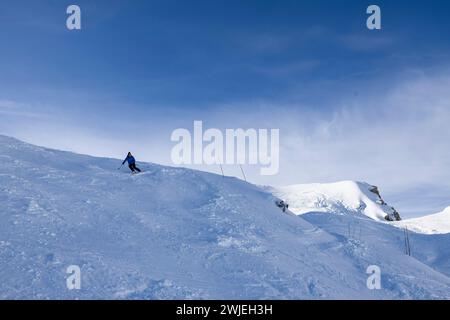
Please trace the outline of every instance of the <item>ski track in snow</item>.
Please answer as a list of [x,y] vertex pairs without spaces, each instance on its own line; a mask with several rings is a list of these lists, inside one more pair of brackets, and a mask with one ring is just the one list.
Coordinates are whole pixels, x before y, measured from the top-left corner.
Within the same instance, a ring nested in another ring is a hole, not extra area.
[[[0,299],[409,299],[450,298],[449,235],[411,235],[412,257],[404,255],[402,230],[358,215],[334,215],[313,212],[300,217],[283,213],[274,204],[276,198],[266,191],[237,179],[192,170],[140,163],[143,174],[130,175],[127,170],[117,171],[118,160],[97,158],[41,148],[0,136],[0,232]],[[82,275],[81,290],[68,290],[66,286],[66,268],[70,265],[79,265]],[[368,290],[366,268],[370,265],[378,265],[382,272],[382,290]]]

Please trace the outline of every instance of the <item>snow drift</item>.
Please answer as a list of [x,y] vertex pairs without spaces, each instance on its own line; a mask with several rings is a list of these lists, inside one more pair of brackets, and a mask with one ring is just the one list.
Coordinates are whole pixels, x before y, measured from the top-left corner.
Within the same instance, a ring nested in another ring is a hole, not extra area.
[[[282,211],[274,205],[275,197],[262,189],[237,179],[191,170],[139,163],[145,173],[133,176],[126,171],[117,171],[120,160],[97,158],[33,146],[7,137],[0,136],[0,299],[302,299],[425,299],[450,298],[450,279],[448,273],[448,240],[445,236],[417,239],[413,235],[411,240],[420,256],[406,256],[403,251],[403,234],[400,229],[378,223],[359,215],[307,215],[299,217]],[[371,265],[378,265],[382,272],[382,290],[368,290],[366,269]],[[81,269],[81,290],[69,290],[66,285],[67,268],[73,264]]]
[[395,223],[398,227],[407,227],[411,230],[419,233],[430,234],[446,234],[450,233],[450,207],[448,207],[441,212],[434,214],[418,218],[410,219]]
[[366,183],[350,181],[343,181],[343,182],[320,184],[304,184],[274,188],[270,186],[266,189],[289,204],[289,209],[294,213],[299,215],[311,212],[325,212],[342,214],[347,213],[362,214],[375,220],[379,220],[396,221],[400,220],[400,215],[395,209],[387,204],[382,198],[377,187]]

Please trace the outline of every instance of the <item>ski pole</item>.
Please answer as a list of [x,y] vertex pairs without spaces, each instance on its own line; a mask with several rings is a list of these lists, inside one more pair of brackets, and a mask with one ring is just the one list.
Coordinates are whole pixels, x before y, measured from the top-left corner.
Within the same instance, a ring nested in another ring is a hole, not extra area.
[[122,165],[116,170],[120,170],[122,168],[123,164]]

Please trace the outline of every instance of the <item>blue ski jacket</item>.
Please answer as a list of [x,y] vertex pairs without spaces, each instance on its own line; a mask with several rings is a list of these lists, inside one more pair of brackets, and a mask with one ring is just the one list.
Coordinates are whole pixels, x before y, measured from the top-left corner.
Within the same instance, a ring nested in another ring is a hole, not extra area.
[[134,157],[132,156],[127,156],[123,162],[122,161],[122,165],[126,162],[128,162],[129,165],[134,164],[136,162]]

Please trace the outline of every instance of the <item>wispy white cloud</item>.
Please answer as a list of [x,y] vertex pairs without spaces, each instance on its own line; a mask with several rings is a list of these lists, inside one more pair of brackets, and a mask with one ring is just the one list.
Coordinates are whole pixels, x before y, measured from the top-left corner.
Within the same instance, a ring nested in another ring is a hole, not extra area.
[[336,41],[342,45],[352,50],[359,51],[366,51],[383,50],[392,47],[399,40],[392,36],[381,35],[367,34],[348,34],[343,36],[339,35],[335,36]]
[[38,111],[33,111],[33,106],[23,103],[11,100],[0,100],[0,114],[4,116],[15,117],[38,118],[46,118],[50,116],[44,112]]
[[282,151],[284,159],[281,167],[280,182],[294,183],[316,181],[327,181],[348,179],[363,180],[379,185],[388,193],[399,193],[399,190],[408,190],[422,186],[433,186],[434,190],[447,190],[450,186],[450,154],[447,149],[450,138],[450,93],[447,89],[450,85],[450,72],[437,75],[416,74],[413,78],[406,79],[388,92],[382,92],[359,100],[349,99],[348,103],[340,107],[330,115],[322,115],[322,119],[299,114],[294,117],[299,120],[298,126],[285,126]]
[[[332,92],[323,97],[331,105],[329,109],[319,108],[315,111],[311,106],[277,104],[260,102],[222,106],[209,116],[206,125],[211,127],[280,128],[280,171],[277,176],[269,177],[258,176],[257,168],[246,167],[248,177],[258,184],[289,184],[346,180],[360,180],[379,185],[384,194],[388,196],[392,194],[397,199],[402,199],[401,205],[398,209],[407,215],[415,204],[423,210],[422,214],[431,213],[438,204],[436,204],[427,212],[430,194],[423,194],[423,198],[418,197],[418,193],[408,191],[426,186],[435,191],[441,190],[442,194],[438,195],[434,192],[433,198],[447,199],[450,206],[450,197],[445,193],[450,187],[450,154],[448,150],[450,138],[450,72],[445,71],[430,74],[420,71],[409,71],[398,77],[395,85],[386,90],[384,85],[371,88],[364,88],[355,83],[355,89],[362,93],[358,96],[350,95],[334,101]],[[403,192],[410,195],[408,205],[403,208],[405,196],[398,197]],[[234,175],[241,174],[235,170]],[[208,168],[213,171],[218,168]]]
[[284,77],[310,71],[320,66],[321,62],[317,59],[306,59],[297,61],[294,62],[286,63],[276,66],[273,65],[269,66],[259,66],[254,68],[255,71],[259,73],[267,76],[276,77]]
[[0,109],[5,110],[10,109],[8,110],[15,109],[22,107],[23,105],[15,101],[9,100],[0,100]]
[[302,28],[301,30],[296,29],[282,30],[276,30],[264,32],[256,32],[250,33],[240,32],[240,35],[233,34],[233,41],[237,43],[237,47],[248,51],[255,54],[261,54],[265,55],[278,54],[289,51],[291,49],[297,47],[306,47],[313,41],[317,41],[321,42],[325,39],[335,36],[331,29],[318,25],[310,25],[312,26]]

